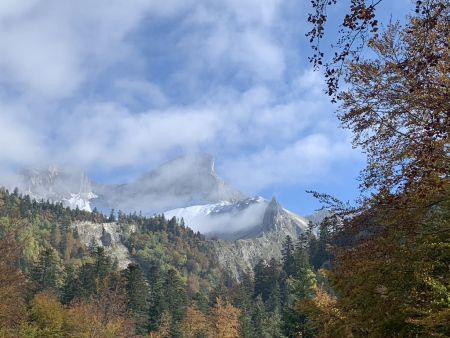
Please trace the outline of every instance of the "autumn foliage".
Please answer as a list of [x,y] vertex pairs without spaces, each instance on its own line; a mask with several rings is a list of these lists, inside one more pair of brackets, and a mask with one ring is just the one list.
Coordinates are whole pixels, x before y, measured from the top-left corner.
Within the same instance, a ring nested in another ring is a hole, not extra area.
[[[367,165],[362,174],[362,189],[365,193],[356,207],[348,208],[330,198],[325,198],[335,209],[340,220],[339,229],[334,232],[334,263],[328,274],[329,287],[320,290],[313,299],[299,303],[299,309],[308,313],[321,337],[445,337],[450,335],[450,204],[450,5],[448,1],[429,0],[416,2],[416,11],[403,27],[397,23],[389,24],[384,32],[373,34],[366,41],[372,52],[370,58],[355,54],[345,58],[340,74],[348,85],[347,89],[336,96],[341,104],[338,115],[344,126],[352,131],[354,145],[361,148],[367,156]],[[368,18],[356,17],[353,33],[357,32],[360,24],[374,20],[372,8]],[[350,16],[364,9],[366,1],[351,1],[355,5]]]

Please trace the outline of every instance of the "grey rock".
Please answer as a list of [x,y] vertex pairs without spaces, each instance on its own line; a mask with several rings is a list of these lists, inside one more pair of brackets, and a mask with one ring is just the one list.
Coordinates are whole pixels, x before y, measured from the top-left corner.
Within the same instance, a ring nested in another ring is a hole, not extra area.
[[116,222],[106,223],[98,224],[100,223],[86,222],[74,222],[71,227],[76,228],[82,242],[87,246],[94,244],[101,247],[104,247],[106,252],[113,258],[117,258],[120,269],[126,268],[132,261],[131,256],[126,246],[123,244],[122,239],[135,231],[134,227],[127,226],[127,227]]

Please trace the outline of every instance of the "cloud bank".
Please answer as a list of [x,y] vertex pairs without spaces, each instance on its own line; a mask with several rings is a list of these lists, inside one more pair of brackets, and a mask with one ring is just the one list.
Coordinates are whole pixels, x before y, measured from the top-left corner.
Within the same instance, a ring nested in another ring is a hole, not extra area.
[[86,168],[93,173],[143,172],[179,154],[200,151],[214,153],[223,165],[219,170],[234,184],[250,193],[278,184],[295,184],[320,180],[329,175],[334,164],[344,161],[350,164],[359,162],[359,154],[352,150],[346,134],[337,128],[328,99],[322,93],[322,80],[305,62],[303,34],[306,29],[299,18],[305,18],[305,9],[294,1],[266,0],[230,0],[218,2],[188,0],[148,1],[105,1],[8,0],[0,3],[0,162],[0,173],[4,177],[23,165],[41,165],[54,162]]

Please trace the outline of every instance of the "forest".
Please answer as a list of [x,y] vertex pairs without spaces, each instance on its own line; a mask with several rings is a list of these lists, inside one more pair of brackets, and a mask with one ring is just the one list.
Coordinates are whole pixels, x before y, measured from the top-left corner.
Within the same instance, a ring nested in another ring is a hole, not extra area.
[[120,213],[117,220],[123,227],[136,227],[124,240],[134,260],[126,269],[119,269],[117,260],[108,256],[103,247],[81,244],[76,227],[70,225],[77,221],[95,222],[99,227],[105,222],[117,222],[113,217],[66,208],[59,204],[32,201],[28,196],[22,196],[17,191],[0,190],[1,244],[2,256],[0,282],[2,305],[0,314],[2,335],[6,337],[94,337],[137,336],[164,337],[276,337],[295,336],[301,331],[305,337],[312,336],[314,330],[305,314],[297,310],[297,301],[312,298],[317,287],[316,269],[329,264],[330,257],[325,248],[330,237],[325,225],[318,239],[310,231],[297,240],[287,237],[283,246],[282,261],[261,261],[238,281],[233,280],[225,271],[219,269],[210,242],[174,219],[166,220],[163,215],[147,218],[135,214],[125,215]]
[[[16,191],[0,190],[0,337],[320,337],[450,337],[450,4],[448,0],[415,1],[415,12],[403,23],[390,22],[381,27],[375,14],[376,2],[354,0],[345,18],[336,52],[330,58],[321,49],[328,9],[338,0],[312,0],[313,10],[308,19],[313,28],[308,34],[315,54],[310,59],[318,71],[324,70],[329,98],[339,105],[338,119],[351,132],[354,146],[362,149],[367,158],[366,166],[360,176],[361,194],[356,204],[344,203],[332,196],[319,192],[312,192],[330,213],[320,224],[313,224],[298,238],[285,237],[280,260],[261,261],[235,281],[225,269],[219,268],[210,240],[186,227],[182,220],[119,213],[106,216],[96,211],[89,212],[65,208],[62,204],[35,200]],[[134,261],[124,269],[99,246],[82,244],[74,224],[77,220],[99,224],[115,222],[125,231],[123,240]],[[371,49],[369,54],[361,54],[361,47]]]

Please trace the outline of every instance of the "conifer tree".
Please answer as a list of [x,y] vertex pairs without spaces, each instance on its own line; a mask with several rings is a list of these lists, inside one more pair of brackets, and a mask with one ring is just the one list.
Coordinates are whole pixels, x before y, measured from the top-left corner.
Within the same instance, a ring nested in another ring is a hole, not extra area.
[[79,282],[78,277],[76,271],[74,267],[70,265],[66,269],[66,274],[64,282],[61,293],[61,302],[66,305],[70,303],[76,296],[78,291],[79,286]]
[[266,310],[265,305],[262,299],[261,295],[258,295],[255,300],[254,305],[252,317],[255,333],[255,337],[268,338],[270,337],[270,334],[268,326],[268,316]]
[[287,235],[285,240],[282,245],[282,255],[283,269],[286,274],[288,277],[293,275],[294,273],[294,245],[292,239],[289,235]]
[[137,335],[145,335],[148,329],[149,303],[150,291],[148,283],[145,278],[144,275],[138,265],[134,264],[129,264],[125,272],[126,284],[128,300],[128,308],[130,311],[135,322]]
[[34,264],[32,268],[31,276],[37,287],[37,290],[42,290],[51,289],[57,293],[62,286],[64,281],[64,277],[65,271],[58,253],[55,249],[51,247],[47,247],[40,253],[38,259]]
[[166,274],[164,286],[167,308],[172,317],[175,321],[179,321],[183,318],[187,305],[187,293],[186,286],[179,275],[174,269],[170,269]]
[[303,300],[312,298],[315,294],[316,284],[316,280],[315,275],[309,263],[309,256],[308,237],[305,235],[301,235],[294,251],[295,270],[293,276],[288,279],[289,296],[283,312],[283,333],[288,337],[295,337],[301,334],[302,337],[313,337],[313,332],[308,319],[307,315],[298,311],[297,303]]

